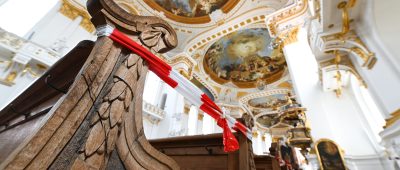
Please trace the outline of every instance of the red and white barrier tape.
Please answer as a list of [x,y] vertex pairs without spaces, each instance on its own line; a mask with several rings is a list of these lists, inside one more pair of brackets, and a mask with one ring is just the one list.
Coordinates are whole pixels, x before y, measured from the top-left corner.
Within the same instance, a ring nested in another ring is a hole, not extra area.
[[108,25],[97,28],[97,36],[109,36],[112,40],[129,49],[134,53],[138,55],[142,58],[147,61],[150,70],[156,74],[162,80],[173,88],[188,100],[188,101],[197,106],[203,111],[215,119],[220,127],[223,128],[223,134],[224,150],[227,152],[238,150],[239,146],[238,142],[232,133],[231,129],[242,132],[248,139],[252,140],[251,130],[235,119],[229,115],[225,115],[221,109],[205,94],[197,87],[192,83],[177,72],[170,66],[145,48],[138,44],[122,33],[116,29]]

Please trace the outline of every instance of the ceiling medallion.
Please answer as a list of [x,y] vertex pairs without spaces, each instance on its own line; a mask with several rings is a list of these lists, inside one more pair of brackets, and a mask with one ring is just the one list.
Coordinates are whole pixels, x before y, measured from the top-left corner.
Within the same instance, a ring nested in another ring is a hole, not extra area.
[[224,13],[228,13],[232,9],[233,9],[240,0],[144,0],[145,3],[155,10],[160,11],[158,12],[163,12],[166,17],[172,20],[183,23],[190,24],[202,24],[207,23],[211,21],[210,14],[216,10],[220,10]]
[[265,85],[273,83],[281,78],[286,68],[286,61],[280,49],[269,48],[269,44],[271,43],[271,38],[266,28],[252,28],[237,31],[223,37],[214,43],[207,51],[204,58],[203,63],[205,71],[214,81],[220,84],[223,84],[231,82],[240,88],[253,88],[257,87],[261,89],[265,88]]

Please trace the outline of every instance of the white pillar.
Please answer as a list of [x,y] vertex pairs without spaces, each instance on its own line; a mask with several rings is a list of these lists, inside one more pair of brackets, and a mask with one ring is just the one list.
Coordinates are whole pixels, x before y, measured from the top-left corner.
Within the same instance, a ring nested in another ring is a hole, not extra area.
[[269,148],[271,147],[272,139],[271,135],[266,133],[264,136],[265,136],[264,147],[265,145],[265,152],[268,153],[269,153]]
[[188,131],[188,135],[196,135],[197,131],[198,114],[198,108],[196,106],[192,105],[190,108],[189,113]]
[[203,121],[203,128],[202,130],[203,134],[209,134],[214,133],[214,126],[215,122],[213,118],[207,114],[204,114]]
[[313,53],[312,52],[310,46],[308,45],[306,32],[302,29],[300,29],[297,37],[298,41],[292,43],[284,46],[283,50],[289,70],[292,81],[293,82],[297,100],[304,106],[308,109],[307,113],[307,117],[313,127],[320,127],[318,128],[313,128],[311,133],[314,138],[328,138],[332,139],[334,138],[333,134],[331,130],[332,128],[327,117],[326,117],[322,102],[323,100],[323,96],[319,81],[318,68],[318,64]]
[[253,146],[256,146],[252,148],[254,149],[253,152],[258,155],[262,155],[263,153],[263,147],[262,134],[259,133],[261,132],[257,132],[258,134],[256,138],[253,138],[253,142],[254,142]]

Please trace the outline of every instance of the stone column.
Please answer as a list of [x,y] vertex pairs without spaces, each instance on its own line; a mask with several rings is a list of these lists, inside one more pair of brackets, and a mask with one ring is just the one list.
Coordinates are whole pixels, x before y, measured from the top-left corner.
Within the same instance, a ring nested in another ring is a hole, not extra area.
[[311,50],[310,46],[308,45],[306,31],[298,29],[295,29],[288,34],[288,38],[285,39],[284,44],[283,50],[293,84],[296,95],[296,99],[304,106],[308,109],[307,116],[308,120],[312,123],[312,127],[320,127],[318,128],[313,128],[311,132],[312,136],[316,138],[332,138],[334,137],[331,131],[331,126],[328,119],[325,114],[321,101],[323,101],[322,91],[320,85],[318,71],[318,64],[314,55]]
[[203,121],[203,134],[209,134],[214,133],[214,124],[216,123],[212,117],[207,114],[204,114]]
[[198,112],[199,112],[197,107],[193,105],[190,108],[189,114],[188,127],[188,135],[196,135],[197,131],[198,114]]

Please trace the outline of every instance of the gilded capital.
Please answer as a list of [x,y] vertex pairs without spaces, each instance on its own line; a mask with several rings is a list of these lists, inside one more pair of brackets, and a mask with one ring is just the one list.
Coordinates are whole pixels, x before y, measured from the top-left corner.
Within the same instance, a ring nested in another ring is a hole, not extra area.
[[82,21],[80,22],[80,26],[90,33],[94,32],[95,29],[93,25],[90,20],[91,17],[84,7],[80,7],[75,4],[74,4],[68,0],[63,0],[62,3],[61,7],[59,10],[60,13],[72,20],[75,20],[78,16],[82,17]]
[[293,43],[298,41],[297,34],[298,36],[299,27],[294,27],[296,28],[293,28],[286,32],[281,36],[280,37],[283,41],[283,46],[285,46]]

